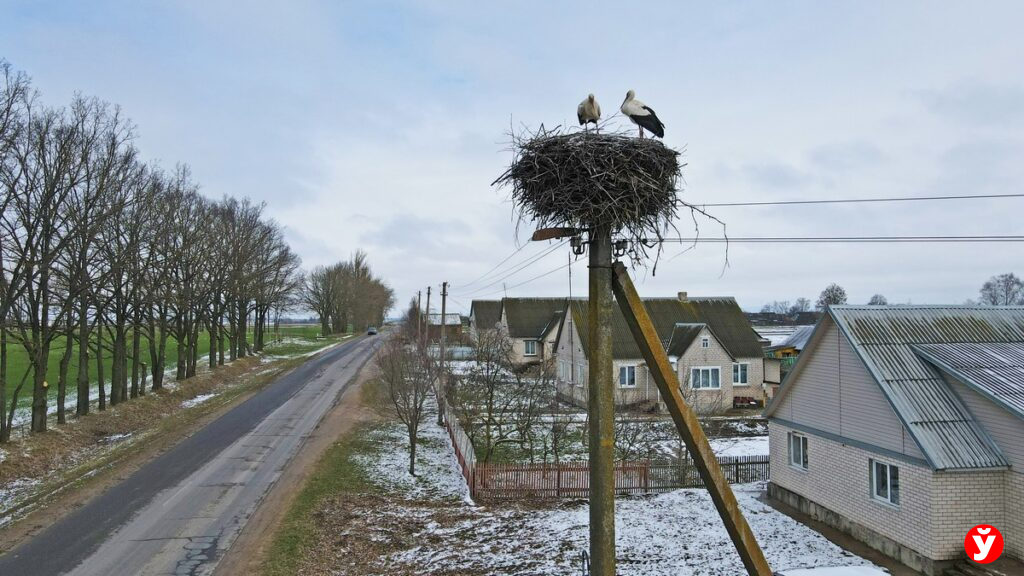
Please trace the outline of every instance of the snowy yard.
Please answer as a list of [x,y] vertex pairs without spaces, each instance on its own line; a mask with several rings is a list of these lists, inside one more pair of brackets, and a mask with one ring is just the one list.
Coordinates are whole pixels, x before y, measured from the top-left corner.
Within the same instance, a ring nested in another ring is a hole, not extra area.
[[[382,555],[374,569],[388,573],[565,575],[578,570],[580,552],[587,547],[588,509],[584,502],[487,506],[476,506],[470,501],[446,433],[429,418],[421,434],[417,465],[419,477],[413,480],[407,473],[408,458],[401,428],[394,426],[376,430],[372,437],[378,449],[355,458],[385,493],[356,504],[350,498],[338,504],[346,510],[328,510],[322,542],[335,549],[323,552],[333,559],[332,568],[348,574],[343,566],[365,546],[376,546]],[[619,575],[736,575],[744,570],[705,490],[680,490],[657,496],[618,499],[616,508]],[[774,570],[821,566],[854,566],[871,564],[837,547],[817,533],[761,502],[762,484],[734,486],[740,504]]]

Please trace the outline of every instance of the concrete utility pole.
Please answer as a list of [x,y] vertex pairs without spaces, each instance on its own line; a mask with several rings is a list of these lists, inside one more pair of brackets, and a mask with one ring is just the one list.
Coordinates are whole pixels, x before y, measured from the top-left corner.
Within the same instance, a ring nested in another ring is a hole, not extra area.
[[589,375],[588,406],[590,425],[589,434],[590,490],[590,551],[592,576],[616,576],[614,501],[614,409],[611,317],[613,313],[612,286],[612,260],[611,229],[606,225],[594,227],[590,234],[588,315],[589,319]]
[[446,384],[446,303],[448,281],[444,281],[442,285],[441,298],[442,296],[441,313],[440,359],[440,365],[441,369],[439,375],[436,393],[438,404],[438,426],[444,426],[441,404],[444,398],[444,392]]
[[425,336],[420,344],[425,352],[428,341],[429,343],[430,329],[429,319],[430,313],[430,307],[431,291],[432,287],[428,286],[427,291],[426,309],[425,322]]
[[422,337],[423,317],[421,303],[422,291],[418,291],[417,294],[417,341],[422,343]]

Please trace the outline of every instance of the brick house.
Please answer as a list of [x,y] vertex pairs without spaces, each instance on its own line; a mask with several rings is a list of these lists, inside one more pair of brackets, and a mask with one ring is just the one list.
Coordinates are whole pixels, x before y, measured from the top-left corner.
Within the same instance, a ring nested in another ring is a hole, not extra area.
[[983,523],[997,526],[1005,538],[1005,556],[1024,557],[1024,307],[914,306],[838,306],[830,308],[816,327],[798,361],[768,408],[772,478],[768,494],[844,531],[908,565],[929,574],[940,574],[948,565],[964,557],[963,541],[970,527]]
[[484,330],[492,330],[497,328],[500,324],[502,316],[502,302],[499,300],[474,300],[471,302],[469,328],[469,334],[472,341],[478,341],[480,332]]
[[[677,298],[648,298],[643,300],[660,339],[675,367],[683,395],[694,408],[703,413],[720,412],[731,407],[736,399],[763,398],[764,358],[759,340],[733,298],[688,298],[684,292]],[[616,405],[651,410],[663,408],[661,397],[620,310],[616,307],[613,311],[612,326],[613,383]],[[556,379],[560,398],[584,407],[587,400],[587,359],[588,317],[586,300],[576,299],[569,302],[568,311],[562,319],[555,347]]]

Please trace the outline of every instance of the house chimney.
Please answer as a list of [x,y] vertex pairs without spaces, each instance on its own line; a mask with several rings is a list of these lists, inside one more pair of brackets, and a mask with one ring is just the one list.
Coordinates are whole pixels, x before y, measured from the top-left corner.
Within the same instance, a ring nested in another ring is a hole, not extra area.
[[678,299],[682,302],[684,302],[688,300],[687,293],[686,291],[682,291],[678,292]]

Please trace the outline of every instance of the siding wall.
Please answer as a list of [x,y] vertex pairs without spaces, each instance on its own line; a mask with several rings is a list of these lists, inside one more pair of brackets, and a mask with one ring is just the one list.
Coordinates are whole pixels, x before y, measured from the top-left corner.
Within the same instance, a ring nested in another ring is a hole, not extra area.
[[[681,389],[684,399],[699,413],[714,413],[731,408],[734,395],[732,358],[708,329],[704,328],[677,362],[677,376],[681,384]],[[714,367],[720,367],[721,390],[693,390],[690,383],[691,367]],[[763,367],[760,362],[751,362],[748,371],[748,382],[757,382],[758,388],[763,379]],[[700,343],[704,337],[709,338],[709,347],[704,349]],[[750,390],[749,385],[737,388],[745,391]],[[739,396],[752,396],[755,394],[743,392]]]
[[916,458],[924,459],[924,455],[895,414],[881,390],[853,348],[832,321],[826,317],[818,345],[812,350],[805,349],[801,361],[806,363],[797,377],[786,382],[786,386],[794,386],[786,395],[774,416],[833,434],[890,450]]

